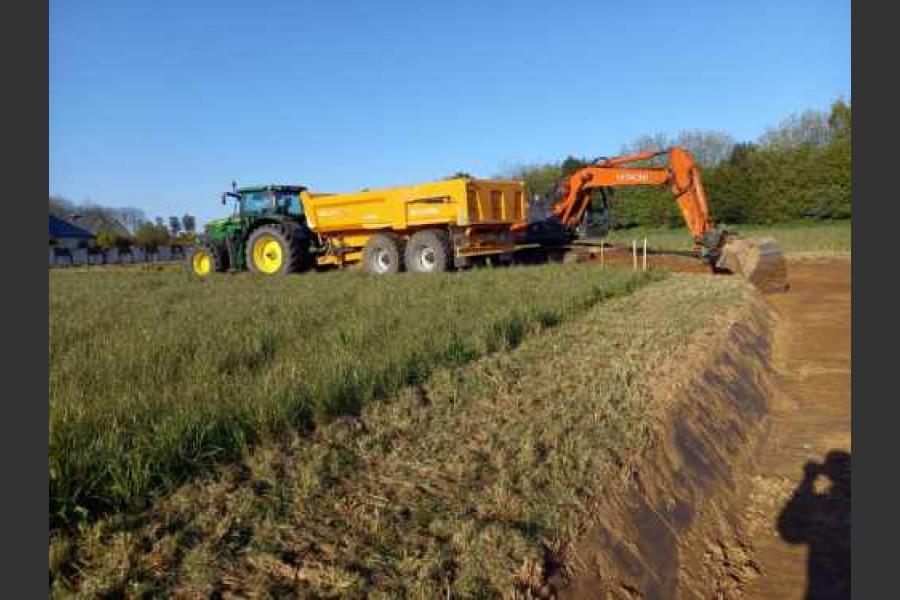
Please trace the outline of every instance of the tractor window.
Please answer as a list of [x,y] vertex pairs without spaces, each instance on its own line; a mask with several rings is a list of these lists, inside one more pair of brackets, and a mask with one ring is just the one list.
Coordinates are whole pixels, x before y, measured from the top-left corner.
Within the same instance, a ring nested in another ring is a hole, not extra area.
[[267,191],[262,191],[258,192],[247,192],[243,194],[241,200],[241,214],[259,214],[271,211],[272,205],[271,193]]
[[303,213],[303,208],[298,194],[294,192],[279,192],[276,196],[276,201],[279,212],[283,212],[289,215],[300,217]]

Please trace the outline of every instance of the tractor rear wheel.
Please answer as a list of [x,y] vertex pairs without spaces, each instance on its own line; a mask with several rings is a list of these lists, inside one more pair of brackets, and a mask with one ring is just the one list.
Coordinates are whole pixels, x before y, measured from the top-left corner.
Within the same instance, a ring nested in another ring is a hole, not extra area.
[[223,272],[227,269],[227,265],[223,256],[214,245],[209,244],[205,244],[196,247],[185,255],[185,265],[189,273],[198,277],[207,277],[213,272]]
[[445,232],[432,229],[427,229],[415,233],[407,244],[405,252],[405,262],[407,270],[411,272],[422,273],[444,272],[450,269],[451,261],[453,255],[449,237]]
[[303,265],[304,249],[301,240],[290,237],[282,228],[276,225],[263,225],[254,230],[249,236],[246,246],[246,259],[250,272],[266,275],[280,275],[299,271]]
[[362,250],[362,267],[365,272],[379,274],[397,273],[403,269],[401,243],[397,235],[386,233],[379,233],[371,236]]

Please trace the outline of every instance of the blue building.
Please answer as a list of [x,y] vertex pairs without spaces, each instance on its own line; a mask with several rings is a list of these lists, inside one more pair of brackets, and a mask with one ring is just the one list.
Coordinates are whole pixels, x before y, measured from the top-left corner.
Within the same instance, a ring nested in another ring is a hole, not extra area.
[[49,217],[49,237],[54,246],[61,248],[71,249],[76,249],[89,243],[95,237],[92,233],[82,228],[76,226],[51,214]]

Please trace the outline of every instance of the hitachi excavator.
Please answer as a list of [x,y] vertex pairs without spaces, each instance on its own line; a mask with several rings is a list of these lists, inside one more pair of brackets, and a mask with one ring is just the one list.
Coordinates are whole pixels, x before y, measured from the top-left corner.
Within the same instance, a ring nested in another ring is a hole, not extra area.
[[[687,150],[680,147],[673,147],[663,151],[639,153],[620,157],[600,159],[561,179],[556,186],[554,202],[550,210],[551,214],[539,220],[514,224],[513,231],[520,243],[552,244],[573,241],[583,227],[592,202],[592,192],[598,190],[605,200],[611,188],[642,185],[654,186],[667,186],[675,198],[687,227],[702,258],[707,261],[714,272],[731,272],[742,276],[765,292],[785,290],[787,285],[786,263],[783,254],[773,238],[743,238],[735,231],[717,227],[710,215],[699,166]],[[659,156],[667,156],[667,166],[655,167],[633,166]]]

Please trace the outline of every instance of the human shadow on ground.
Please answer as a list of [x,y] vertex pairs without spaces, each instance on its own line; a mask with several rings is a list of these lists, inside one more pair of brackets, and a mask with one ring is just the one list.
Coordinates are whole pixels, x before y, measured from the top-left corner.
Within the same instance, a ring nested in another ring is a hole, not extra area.
[[809,545],[806,600],[850,598],[851,500],[851,454],[841,450],[831,450],[822,463],[810,461],[804,465],[804,477],[780,513],[777,524],[780,536],[789,543]]

